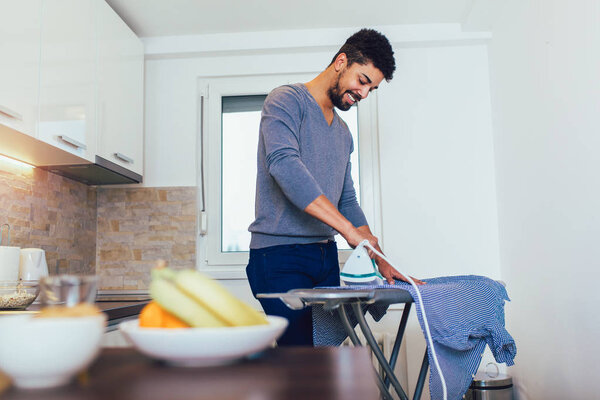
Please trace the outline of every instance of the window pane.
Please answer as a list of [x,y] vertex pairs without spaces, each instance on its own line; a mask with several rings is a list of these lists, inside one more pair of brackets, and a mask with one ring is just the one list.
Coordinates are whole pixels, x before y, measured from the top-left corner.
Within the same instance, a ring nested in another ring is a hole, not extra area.
[[[254,210],[256,175],[256,154],[261,110],[266,95],[257,96],[228,96],[222,98],[222,217],[221,252],[232,252],[249,251],[250,234],[247,229],[254,219]],[[360,199],[360,193],[358,159],[358,128],[357,107],[353,105],[348,112],[337,112],[347,124],[352,134],[354,145],[354,151],[351,156],[352,170],[352,175],[358,199]],[[337,234],[336,239],[339,249],[346,249],[350,248],[341,236]]]
[[254,210],[256,171],[256,154],[261,110],[266,95],[257,96],[231,96],[222,98],[222,227],[221,252],[249,251],[250,234],[247,229],[250,224],[254,219]]

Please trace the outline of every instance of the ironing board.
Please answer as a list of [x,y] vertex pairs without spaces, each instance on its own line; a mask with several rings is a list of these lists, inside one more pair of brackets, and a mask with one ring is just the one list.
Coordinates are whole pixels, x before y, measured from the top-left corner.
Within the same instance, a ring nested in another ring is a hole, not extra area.
[[[289,308],[298,310],[309,306],[322,305],[325,310],[338,312],[341,321],[346,332],[355,346],[363,346],[349,320],[345,305],[351,308],[362,331],[368,345],[375,355],[378,362],[385,372],[385,380],[376,371],[377,383],[383,399],[393,399],[389,389],[391,383],[401,400],[409,400],[393,371],[395,366],[413,300],[409,292],[405,290],[392,288],[360,289],[314,288],[316,289],[296,289],[283,293],[258,294],[257,297],[264,298],[280,298]],[[387,306],[398,303],[405,304],[390,359],[386,358],[377,344],[373,334],[364,317],[362,306],[374,304]],[[425,351],[413,398],[414,400],[420,399],[429,365],[427,351]]]

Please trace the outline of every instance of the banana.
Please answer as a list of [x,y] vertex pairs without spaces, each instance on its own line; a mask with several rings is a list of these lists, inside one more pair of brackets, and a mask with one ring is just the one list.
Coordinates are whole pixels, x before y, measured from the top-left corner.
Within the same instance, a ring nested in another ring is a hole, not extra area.
[[216,327],[229,326],[226,322],[220,319],[181,291],[172,283],[168,280],[164,279],[153,279],[150,285],[150,295],[163,309],[173,314],[186,323],[193,327]]
[[267,324],[267,320],[260,313],[230,294],[228,290],[214,280],[199,272],[194,270],[182,270],[177,273],[174,279],[174,283],[185,293],[196,301],[220,319],[225,321],[232,326],[241,326]]
[[177,271],[167,268],[157,268],[152,271],[152,281],[150,287],[151,297],[163,308],[188,324],[193,327],[240,326],[268,324],[264,316],[232,295],[219,283],[195,270],[185,270]]

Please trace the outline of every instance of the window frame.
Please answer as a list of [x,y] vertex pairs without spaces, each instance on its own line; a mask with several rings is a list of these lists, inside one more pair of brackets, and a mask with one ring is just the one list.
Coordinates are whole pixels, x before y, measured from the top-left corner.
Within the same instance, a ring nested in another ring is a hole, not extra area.
[[[245,267],[248,261],[248,252],[221,252],[221,236],[222,150],[222,133],[221,128],[222,96],[264,95],[280,85],[298,82],[306,82],[314,78],[319,72],[291,74],[206,77],[198,78],[198,132],[199,142],[198,157],[199,161],[198,174],[200,238],[198,244],[198,261],[200,269],[218,278],[245,278]],[[361,191],[361,207],[367,218],[371,231],[380,238],[381,230],[381,211],[379,161],[377,121],[377,97],[374,92],[369,97],[358,104],[359,154],[359,168]],[[344,263],[352,250],[339,250],[340,263]]]

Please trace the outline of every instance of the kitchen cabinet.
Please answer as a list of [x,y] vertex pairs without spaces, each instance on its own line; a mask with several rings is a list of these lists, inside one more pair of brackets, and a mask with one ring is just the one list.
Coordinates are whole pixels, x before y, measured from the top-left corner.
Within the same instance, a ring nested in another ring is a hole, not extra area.
[[144,52],[142,43],[105,1],[99,0],[95,2],[95,12],[98,37],[98,53],[97,142],[98,146],[97,155],[141,175],[143,171],[143,86]]
[[77,180],[95,184],[141,182],[143,170],[143,94],[144,52],[142,43],[104,0],[39,0],[17,1],[0,0],[3,11],[0,15],[0,153],[4,154]]
[[[36,128],[38,104],[38,82],[40,62],[40,39],[42,0],[19,1],[1,0],[0,25],[0,124],[31,136],[36,136]],[[8,8],[11,12],[5,12]]]
[[38,126],[38,138],[49,144],[93,162],[96,150],[95,141],[96,119],[96,75],[97,45],[92,0],[44,0],[42,16],[40,81],[40,106]]

